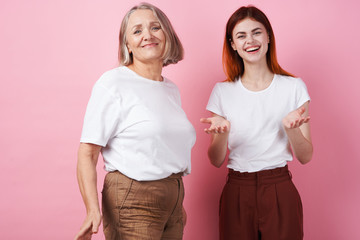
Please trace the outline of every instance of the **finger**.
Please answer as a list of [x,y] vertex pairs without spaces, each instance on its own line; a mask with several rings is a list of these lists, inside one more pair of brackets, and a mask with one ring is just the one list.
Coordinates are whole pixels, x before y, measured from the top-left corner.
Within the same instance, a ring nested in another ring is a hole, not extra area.
[[209,134],[216,134],[218,133],[214,130],[210,131],[209,130]]
[[77,236],[79,237],[83,237],[89,230],[89,228],[84,228],[80,229],[80,230]]
[[212,125],[207,129],[211,132],[212,132],[216,130],[216,127]]
[[302,119],[298,119],[295,121],[294,128],[297,128],[301,126],[302,124]]
[[80,239],[87,238],[86,235],[91,235],[92,229],[92,222],[87,220],[86,220],[81,227],[79,233],[78,231],[77,237]]
[[308,117],[304,118],[302,118],[299,123],[299,125],[298,123],[299,127],[305,123],[309,122],[310,118]]
[[211,124],[211,120],[208,118],[202,118],[201,117],[200,122],[204,123],[208,123]]
[[92,234],[90,230],[92,229],[88,229],[84,228],[85,229],[81,229],[77,235],[76,235],[74,239],[77,240],[87,239],[91,239],[91,234]]
[[305,111],[306,110],[305,107],[301,107],[297,110],[300,115],[302,115]]
[[204,129],[204,131],[208,134],[214,134],[214,132],[215,134],[214,129]]
[[223,127],[222,126],[218,126],[218,131],[219,133],[223,133]]
[[305,119],[306,118],[304,118],[300,119],[300,121],[298,123],[298,127],[299,127],[304,123]]
[[295,128],[296,124],[296,121],[291,121],[289,124],[289,128]]
[[96,234],[98,231],[99,225],[97,224],[93,224],[92,229],[92,233]]

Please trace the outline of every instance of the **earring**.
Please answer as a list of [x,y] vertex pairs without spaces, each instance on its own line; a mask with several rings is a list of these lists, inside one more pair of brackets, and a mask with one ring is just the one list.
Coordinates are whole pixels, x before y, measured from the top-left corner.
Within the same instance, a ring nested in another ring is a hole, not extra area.
[[126,44],[125,46],[129,54],[131,54],[131,49],[129,49],[129,48]]

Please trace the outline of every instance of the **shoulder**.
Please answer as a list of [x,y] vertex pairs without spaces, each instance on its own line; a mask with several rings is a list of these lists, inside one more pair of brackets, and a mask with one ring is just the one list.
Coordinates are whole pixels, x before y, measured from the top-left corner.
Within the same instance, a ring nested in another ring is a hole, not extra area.
[[94,87],[102,87],[106,89],[111,92],[117,92],[122,89],[131,87],[134,83],[133,79],[137,76],[126,67],[122,66],[119,67],[115,68],[107,71],[103,73],[97,81]]
[[223,82],[219,82],[215,84],[214,89],[214,90],[219,91],[226,91],[230,89],[234,89],[234,86],[238,85],[237,84],[237,80],[236,82],[224,81]]
[[127,80],[132,77],[131,74],[132,73],[128,71],[126,67],[118,67],[113,69],[112,69],[105,72],[101,75],[99,79],[96,83],[101,85],[110,87],[111,86],[115,84],[115,85]]
[[275,75],[277,79],[277,80],[285,83],[290,83],[290,84],[295,82],[299,80],[300,78],[283,75],[277,74]]
[[301,86],[305,85],[305,84],[301,78],[288,76],[282,75],[276,75],[276,79],[278,83],[285,87],[296,87],[300,85]]
[[165,77],[164,76],[164,81],[163,85],[164,84],[163,86],[168,90],[166,91],[169,91],[173,93],[180,94],[179,88],[178,87],[174,82],[169,79]]
[[93,87],[93,92],[96,92],[104,94],[109,94],[116,98],[119,98],[121,93],[122,89],[127,88],[126,86],[127,84],[131,84],[131,82],[133,82],[128,80],[131,79],[131,74],[127,70],[125,67],[118,67],[107,71],[103,73],[100,77],[95,83]]
[[166,85],[167,86],[172,88],[176,88],[177,89],[178,88],[176,84],[171,80],[165,77],[164,78],[164,82]]

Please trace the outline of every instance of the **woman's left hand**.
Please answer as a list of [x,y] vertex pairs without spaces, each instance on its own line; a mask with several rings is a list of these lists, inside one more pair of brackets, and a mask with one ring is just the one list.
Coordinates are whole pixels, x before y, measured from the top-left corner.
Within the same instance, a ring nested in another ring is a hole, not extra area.
[[282,121],[283,125],[286,129],[291,129],[298,128],[303,124],[309,122],[310,118],[310,116],[303,116],[306,110],[304,106],[301,107],[291,112],[285,117],[284,117]]

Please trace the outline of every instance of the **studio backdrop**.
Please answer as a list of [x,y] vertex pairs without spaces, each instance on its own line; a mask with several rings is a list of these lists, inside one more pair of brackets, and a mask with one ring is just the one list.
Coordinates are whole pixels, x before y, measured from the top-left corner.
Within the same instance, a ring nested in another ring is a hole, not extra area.
[[[163,10],[171,21],[185,48],[185,59],[177,64],[165,67],[163,75],[175,82],[180,90],[184,110],[197,131],[197,140],[192,152],[192,173],[184,178],[186,192],[184,205],[188,214],[188,220],[185,230],[184,240],[218,240],[218,212],[219,198],[226,178],[227,170],[225,165],[219,169],[212,166],[206,156],[210,137],[203,132],[204,126],[198,119],[211,115],[204,109],[214,84],[225,79],[221,63],[225,24],[232,13],[241,6],[252,4],[264,11],[270,19],[275,33],[279,63],[284,69],[303,79],[307,86],[311,97],[310,110],[314,155],[312,161],[304,166],[296,161],[291,162],[289,166],[303,201],[305,240],[337,240],[360,239],[360,187],[360,147],[359,143],[360,129],[359,91],[360,87],[359,67],[360,59],[359,2],[354,0],[287,0],[228,0],[224,1],[192,0],[171,1],[167,0],[148,0]],[[93,85],[102,73],[117,66],[118,34],[122,17],[131,7],[139,2],[131,0],[79,1],[12,0],[0,2],[0,147],[1,151],[0,170],[0,239],[57,240],[72,239],[80,227],[86,214],[76,180],[77,152],[85,110]],[[98,165],[98,186],[100,194],[104,175],[103,164],[101,159]],[[92,239],[104,239],[102,229]]]

